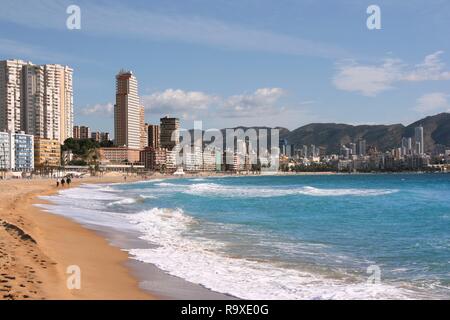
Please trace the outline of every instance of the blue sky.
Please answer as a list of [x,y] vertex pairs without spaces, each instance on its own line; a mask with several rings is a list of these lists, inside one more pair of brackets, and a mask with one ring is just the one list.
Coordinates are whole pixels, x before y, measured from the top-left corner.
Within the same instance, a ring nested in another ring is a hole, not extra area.
[[[19,58],[38,63],[54,63],[67,64],[74,68],[74,99],[75,123],[89,125],[92,129],[113,131],[112,107],[115,97],[115,74],[122,68],[133,70],[138,79],[141,98],[146,108],[146,122],[155,123],[166,114],[180,117],[184,127],[192,127],[192,120],[202,120],[205,128],[219,128],[238,125],[258,125],[283,126],[292,129],[311,122],[336,122],[356,124],[393,123],[408,124],[424,116],[450,110],[450,1],[443,0],[425,1],[379,1],[349,0],[333,1],[293,0],[281,1],[255,0],[112,1],[0,0],[0,59]],[[367,6],[377,4],[381,10],[382,30],[369,30],[366,26]],[[81,7],[81,30],[66,29],[67,8],[71,3]]]

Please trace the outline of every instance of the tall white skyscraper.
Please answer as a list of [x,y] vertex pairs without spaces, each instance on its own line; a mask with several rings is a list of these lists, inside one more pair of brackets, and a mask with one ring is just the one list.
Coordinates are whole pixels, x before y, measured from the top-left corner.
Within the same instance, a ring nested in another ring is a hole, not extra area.
[[62,143],[73,134],[73,99],[72,78],[73,70],[66,66],[51,64],[41,66],[19,60],[0,61],[0,102],[0,114],[5,115],[0,117],[0,130],[23,131],[38,137],[57,140]]
[[126,71],[122,70],[116,76],[116,103],[114,109],[115,141],[116,146],[126,146],[130,148],[139,149],[141,146],[141,110],[138,93],[138,83],[136,78],[131,71]]
[[424,144],[424,134],[423,127],[421,126],[415,128],[415,138],[416,152],[419,154],[424,154],[425,147]]
[[0,131],[9,131],[16,132],[21,130],[22,124],[22,93],[23,83],[22,72],[23,66],[32,63],[19,60],[6,60],[4,61],[0,61]]

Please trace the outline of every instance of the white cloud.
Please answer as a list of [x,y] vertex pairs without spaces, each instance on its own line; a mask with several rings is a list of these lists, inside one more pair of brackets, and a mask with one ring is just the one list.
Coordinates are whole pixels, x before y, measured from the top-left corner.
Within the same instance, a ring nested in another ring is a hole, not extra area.
[[230,118],[239,117],[245,118],[258,117],[272,115],[276,112],[280,112],[285,109],[278,106],[279,100],[285,93],[281,88],[259,88],[255,92],[224,97],[209,94],[197,91],[186,91],[178,89],[170,89],[160,92],[156,92],[142,97],[141,100],[147,111],[153,114],[171,114],[175,116],[179,116],[185,119],[198,119],[212,116],[217,118],[217,116]]
[[223,101],[223,102],[219,109],[219,115],[226,117],[258,117],[266,115],[272,115],[275,113],[285,110],[277,105],[278,100],[286,93],[280,88],[261,88],[252,93],[248,94],[235,95],[230,97]]
[[[165,40],[199,44],[236,50],[245,50],[324,57],[342,57],[348,55],[345,51],[334,45],[269,31],[205,17],[158,13],[140,9],[129,5],[125,6],[115,1],[99,2],[78,1],[82,14],[82,24],[80,32],[87,35],[135,38],[147,40]],[[3,3],[0,12],[0,21],[7,21],[33,28],[64,30],[67,16],[65,10],[71,2],[63,0],[56,2],[52,0],[16,0]]]
[[443,54],[443,51],[438,51],[426,56],[423,63],[416,65],[415,69],[408,74],[406,74],[402,80],[411,81],[416,81],[439,80],[450,80],[450,71],[445,71],[445,64],[440,59],[440,55]]
[[[142,96],[141,101],[147,112],[152,114],[177,116],[183,119],[202,119],[210,117],[243,118],[251,118],[271,116],[287,109],[279,106],[279,99],[286,94],[282,88],[260,88],[251,93],[240,94],[227,97],[223,97],[198,91],[186,91],[179,89],[169,89]],[[101,115],[112,116],[114,111],[114,107],[113,103],[107,103],[88,106],[80,110],[81,114],[86,116],[93,115]]]
[[395,83],[410,81],[435,81],[450,80],[450,71],[445,71],[445,64],[440,60],[440,56],[443,52],[439,51],[426,56],[423,62],[412,67],[407,65],[398,59],[385,59],[380,65],[367,65],[359,64],[353,61],[342,62],[337,65],[337,72],[333,78],[333,83],[335,87],[341,90],[353,92],[358,92],[366,96],[375,96],[382,92],[394,88]]
[[450,103],[449,101],[450,95],[445,93],[439,92],[432,93],[426,94],[417,99],[415,110],[421,113],[425,113],[441,111],[443,112],[445,111],[450,112]]
[[88,106],[82,109],[81,110],[81,114],[86,115],[91,115],[95,114],[102,115],[110,116],[113,115],[114,111],[114,107],[113,103],[108,103],[104,104],[96,104],[92,106]]
[[218,98],[212,95],[197,91],[186,91],[178,89],[168,89],[164,91],[152,93],[151,95],[142,96],[141,101],[144,106],[153,113],[167,114],[174,113],[194,112],[207,110],[209,106],[214,104]]
[[355,91],[367,96],[374,96],[380,92],[391,89],[393,84],[397,80],[401,69],[400,62],[396,60],[389,59],[384,61],[382,65],[378,66],[360,65],[355,62],[345,63],[338,65],[338,72],[333,79],[333,83],[338,89],[346,91]]

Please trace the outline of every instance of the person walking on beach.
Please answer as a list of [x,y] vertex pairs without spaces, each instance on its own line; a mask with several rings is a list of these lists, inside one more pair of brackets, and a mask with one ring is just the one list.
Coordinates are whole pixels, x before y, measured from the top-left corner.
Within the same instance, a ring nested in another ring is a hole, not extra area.
[[56,186],[59,187],[59,180],[57,178],[56,182]]
[[62,177],[61,182],[62,187],[64,187],[65,183],[65,179],[63,178]]
[[70,186],[71,180],[71,179],[69,176],[66,180],[68,186]]

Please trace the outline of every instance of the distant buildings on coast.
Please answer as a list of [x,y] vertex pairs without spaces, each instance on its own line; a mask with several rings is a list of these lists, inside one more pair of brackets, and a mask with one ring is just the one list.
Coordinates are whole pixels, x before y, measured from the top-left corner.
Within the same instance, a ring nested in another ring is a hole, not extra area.
[[[28,172],[48,163],[60,163],[59,159],[55,161],[55,153],[49,153],[44,149],[51,145],[60,145],[68,138],[72,137],[73,129],[73,95],[72,82],[73,70],[69,67],[56,64],[35,65],[31,62],[20,60],[5,60],[0,62],[0,131],[2,138],[0,144],[0,170],[7,170]],[[46,158],[47,153],[50,157]]]
[[[363,137],[341,146],[338,154],[328,154],[324,147],[313,145],[294,145],[263,128],[246,128],[224,129],[216,133],[223,141],[215,139],[219,143],[214,144],[203,141],[203,131],[192,130],[193,138],[180,128],[180,121],[177,117],[162,116],[157,124],[145,122],[145,109],[140,102],[137,77],[131,71],[121,70],[116,76],[114,115],[114,141],[108,132],[94,132],[86,125],[74,125],[73,109],[72,68],[55,64],[36,65],[22,60],[0,60],[0,171],[31,172],[53,168],[70,167],[73,161],[78,160],[71,150],[61,149],[65,141],[86,141],[98,147],[90,156],[102,170],[179,172],[222,171],[238,172],[243,171],[260,171],[266,168],[285,171],[328,170],[348,172],[420,170],[436,166],[448,166],[450,162],[450,150],[443,149],[432,154],[425,154],[424,127],[416,127],[412,137],[403,137],[400,145],[392,150],[380,151],[368,145]],[[230,138],[224,133],[229,131],[240,134]]]

